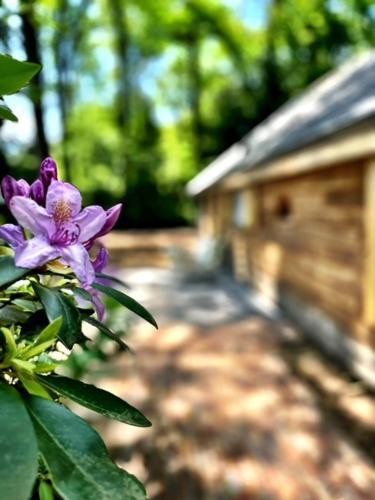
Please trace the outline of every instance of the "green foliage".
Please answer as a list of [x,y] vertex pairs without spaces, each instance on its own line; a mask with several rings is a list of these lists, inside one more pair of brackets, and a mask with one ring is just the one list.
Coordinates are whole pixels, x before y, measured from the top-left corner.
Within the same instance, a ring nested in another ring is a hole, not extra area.
[[0,55],[0,96],[12,94],[18,91],[27,84],[30,80],[40,69],[40,65],[28,62],[22,62],[5,55]]
[[40,384],[41,383],[59,394],[72,400],[79,404],[110,418],[132,425],[143,427],[147,427],[151,425],[148,419],[138,410],[119,398],[104,390],[96,388],[95,386],[65,377],[54,375],[39,377]]
[[[13,94],[29,83],[30,79],[39,71],[41,66],[38,64],[27,62],[22,62],[5,55],[0,55],[0,96]],[[17,118],[5,104],[0,103],[0,119],[5,119],[13,121],[17,121]]]
[[1,448],[0,459],[0,473],[1,495],[4,500],[28,500],[36,477],[38,466],[38,450],[34,430],[29,415],[19,394],[16,389],[0,382],[0,444]]
[[[48,87],[35,79],[34,86],[39,85],[39,95],[55,93],[61,118],[62,138],[51,147],[66,171],[68,180],[80,185],[88,202],[109,204],[123,198],[127,206],[120,224],[124,227],[144,228],[177,226],[192,221],[194,213],[191,201],[185,196],[184,186],[190,178],[287,100],[300,92],[313,81],[358,51],[374,47],[375,19],[372,0],[288,0],[267,2],[267,18],[264,25],[253,27],[250,19],[241,19],[237,5],[223,0],[116,0],[94,1],[91,9],[87,9],[87,0],[30,2],[31,24],[43,58],[48,61],[46,79]],[[26,154],[4,155],[26,178],[36,144]],[[8,27],[13,36],[20,34]],[[38,102],[36,98],[34,105],[36,113]]]
[[155,320],[151,314],[140,304],[136,300],[122,292],[119,291],[119,290],[107,287],[98,283],[94,283],[93,287],[103,293],[112,298],[116,301],[148,322],[154,327],[159,328]]
[[79,312],[69,297],[63,294],[60,289],[47,288],[37,283],[33,283],[33,286],[46,312],[48,319],[52,321],[60,317],[64,319],[59,334],[59,338],[69,350],[76,343],[85,339],[81,331],[81,320]]
[[95,318],[91,317],[89,317],[84,320],[85,321],[90,324],[96,328],[105,336],[116,342],[120,348],[120,350],[126,351],[130,351],[130,349],[127,345],[121,338],[118,334],[114,333],[110,328]]
[[124,195],[126,185],[121,162],[121,151],[123,139],[119,133],[114,123],[113,113],[107,106],[96,103],[83,103],[71,114],[69,122],[69,140],[68,147],[69,155],[74,159],[75,165],[80,165],[71,172],[72,181],[79,186],[88,201],[98,203],[105,201],[105,205],[110,205],[112,200],[117,200]]
[[28,273],[30,270],[19,268],[15,266],[13,257],[9,256],[2,256],[0,259],[0,287],[3,287],[4,285],[8,285],[20,279]]
[[13,114],[9,107],[5,105],[5,104],[1,102],[0,105],[0,119],[7,120],[11,121],[16,122],[18,121],[17,117]]
[[[56,355],[59,351],[59,340],[68,347],[89,342],[83,335],[81,329],[82,321],[88,322],[125,350],[129,347],[106,325],[93,317],[93,307],[83,308],[77,297],[91,303],[92,295],[80,287],[75,278],[70,273],[56,274],[54,266],[32,271],[17,268],[11,256],[0,257],[0,320],[8,324],[0,328],[0,442],[2,449],[0,460],[0,476],[2,495],[9,500],[29,500],[33,491],[40,500],[51,500],[54,496],[54,491],[67,500],[99,498],[137,500],[146,499],[145,489],[137,479],[113,463],[102,441],[95,431],[85,422],[59,403],[60,395],[103,415],[131,425],[146,427],[152,424],[139,410],[111,393],[74,379],[56,375],[54,371],[61,362],[56,362]],[[95,288],[113,298],[133,312],[156,326],[155,320],[145,308],[126,294],[102,285],[94,284]],[[42,459],[42,466],[38,466],[38,449]],[[110,281],[121,281],[111,276],[104,275]]]
[[54,496],[52,486],[48,483],[45,481],[40,481],[40,483],[38,489],[39,499],[42,500],[54,500]]
[[121,500],[125,499],[144,500],[146,496],[144,488],[135,478],[131,478],[131,485],[127,484],[130,476],[112,462],[101,438],[84,420],[77,416],[60,404],[37,397],[31,397],[27,403],[37,437],[39,449],[50,475],[53,486],[63,498],[71,500],[90,500],[94,498],[112,500]]

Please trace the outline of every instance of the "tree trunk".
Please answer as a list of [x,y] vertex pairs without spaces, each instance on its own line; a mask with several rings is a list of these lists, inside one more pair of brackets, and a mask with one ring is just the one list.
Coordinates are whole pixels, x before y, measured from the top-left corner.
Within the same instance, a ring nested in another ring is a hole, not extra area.
[[[37,29],[34,20],[34,0],[21,0],[21,9],[20,16],[22,24],[21,24],[25,50],[28,60],[32,62],[41,63],[41,58],[38,39]],[[32,80],[29,89],[32,101],[37,133],[37,142],[38,150],[41,160],[49,155],[49,147],[45,132],[45,126],[42,101],[43,97],[43,78],[40,71]]]
[[129,38],[126,15],[126,3],[122,0],[108,0],[109,9],[111,14],[113,32],[115,43],[115,50],[117,61],[118,78],[116,104],[116,114],[117,122],[120,128],[124,132],[125,138],[128,138],[129,130],[130,107],[131,87],[131,83],[129,65]]

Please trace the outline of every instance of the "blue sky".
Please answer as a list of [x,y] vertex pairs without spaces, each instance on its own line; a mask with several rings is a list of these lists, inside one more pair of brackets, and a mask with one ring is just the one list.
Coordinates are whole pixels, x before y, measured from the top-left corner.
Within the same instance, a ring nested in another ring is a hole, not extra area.
[[224,0],[224,3],[234,11],[237,15],[243,19],[248,26],[254,28],[258,28],[264,25],[266,19],[267,13],[267,8],[270,0]]

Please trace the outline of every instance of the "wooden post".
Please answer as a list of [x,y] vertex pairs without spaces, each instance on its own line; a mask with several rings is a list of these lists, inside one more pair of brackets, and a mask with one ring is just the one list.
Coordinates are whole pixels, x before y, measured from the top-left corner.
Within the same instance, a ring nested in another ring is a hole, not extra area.
[[364,175],[364,219],[365,241],[364,272],[364,322],[367,327],[375,327],[375,158],[373,158],[365,164]]

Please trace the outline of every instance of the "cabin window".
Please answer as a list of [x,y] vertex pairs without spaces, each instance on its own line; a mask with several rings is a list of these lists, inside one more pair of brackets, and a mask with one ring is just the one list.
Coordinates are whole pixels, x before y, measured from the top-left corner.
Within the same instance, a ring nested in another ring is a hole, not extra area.
[[233,222],[236,227],[244,229],[252,227],[256,221],[256,201],[254,193],[252,190],[247,190],[239,192],[235,195],[233,209]]
[[292,208],[290,199],[286,196],[285,195],[279,197],[276,202],[274,212],[275,216],[279,219],[284,220],[288,219],[292,213]]

